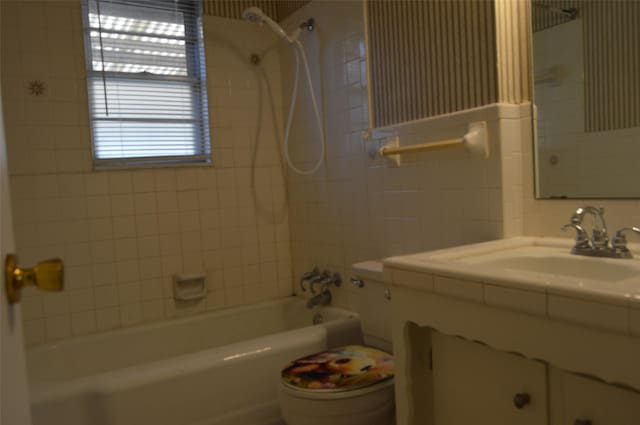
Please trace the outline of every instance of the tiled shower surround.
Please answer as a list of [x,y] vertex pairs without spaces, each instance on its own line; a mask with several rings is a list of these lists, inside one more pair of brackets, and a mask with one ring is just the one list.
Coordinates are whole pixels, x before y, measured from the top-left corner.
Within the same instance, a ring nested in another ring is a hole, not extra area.
[[[316,19],[318,31],[302,36],[312,65],[322,77],[321,96],[323,100],[327,138],[327,166],[313,176],[290,175],[288,181],[292,251],[295,276],[316,264],[348,275],[350,266],[354,262],[502,237],[502,207],[499,153],[489,160],[471,158],[465,153],[444,151],[406,156],[406,163],[400,167],[391,167],[376,154],[382,140],[363,140],[362,132],[368,129],[367,82],[365,59],[364,26],[361,2],[333,2],[317,1],[303,8],[284,21],[291,26],[311,16]],[[308,168],[318,154],[316,131],[308,98],[299,98],[302,108],[294,122],[292,133],[299,136],[295,141],[297,149],[292,149],[293,157]],[[412,143],[461,136],[466,132],[466,125],[459,122],[439,120],[409,130]],[[288,48],[282,48],[282,70],[285,94],[291,91],[286,83],[292,80],[291,69],[294,63]],[[351,288],[345,287],[336,291],[337,302],[348,306]],[[489,123],[491,135],[497,135],[497,124]]]
[[[276,42],[275,38],[243,22],[205,17],[205,28],[208,80],[215,167],[92,171],[80,0],[40,2],[2,2],[2,80],[16,240],[20,262],[28,266],[52,256],[65,260],[66,286],[63,293],[46,293],[28,288],[24,293],[22,305],[27,343],[31,345],[157,320],[285,296],[292,293],[287,200],[276,135],[280,133],[280,79],[278,54],[265,54],[260,69],[248,65],[249,47],[262,50]],[[172,279],[173,274],[206,272],[209,294],[203,301],[177,303],[173,300]],[[42,96],[32,96],[28,90],[29,81],[43,81],[46,90]],[[262,102],[262,116],[258,127],[258,102]]]

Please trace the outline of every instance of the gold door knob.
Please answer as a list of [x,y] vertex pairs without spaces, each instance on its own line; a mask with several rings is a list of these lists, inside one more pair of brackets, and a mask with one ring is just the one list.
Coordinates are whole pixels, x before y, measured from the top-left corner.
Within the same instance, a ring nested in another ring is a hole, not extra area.
[[20,301],[21,288],[30,285],[34,285],[41,289],[51,291],[63,291],[63,271],[64,267],[61,259],[53,259],[38,263],[33,269],[20,268],[17,264],[17,256],[10,254],[6,256],[5,265],[5,280],[9,303],[12,304]]

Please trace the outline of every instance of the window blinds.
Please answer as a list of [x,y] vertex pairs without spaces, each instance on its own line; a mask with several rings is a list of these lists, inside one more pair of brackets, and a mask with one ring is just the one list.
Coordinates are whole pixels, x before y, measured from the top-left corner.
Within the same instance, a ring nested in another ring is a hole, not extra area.
[[157,165],[181,163],[210,163],[210,150],[204,55],[200,2],[192,0],[85,0],[85,36],[88,88],[93,140],[94,163],[96,167]]

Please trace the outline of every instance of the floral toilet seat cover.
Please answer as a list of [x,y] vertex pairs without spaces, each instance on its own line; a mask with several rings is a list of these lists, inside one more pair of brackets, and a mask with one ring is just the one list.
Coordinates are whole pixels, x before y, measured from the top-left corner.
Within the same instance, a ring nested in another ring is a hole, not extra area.
[[394,367],[392,355],[381,350],[359,345],[349,345],[318,353],[295,360],[284,367],[282,371],[282,379],[286,384],[300,389],[342,391],[351,390],[375,384],[391,379],[394,374]]

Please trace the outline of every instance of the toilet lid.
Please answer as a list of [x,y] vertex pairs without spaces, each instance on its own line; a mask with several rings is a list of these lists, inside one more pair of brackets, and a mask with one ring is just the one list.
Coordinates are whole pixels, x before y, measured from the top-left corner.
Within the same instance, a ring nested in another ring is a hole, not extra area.
[[299,389],[333,391],[348,391],[379,383],[391,379],[394,373],[393,357],[388,353],[374,348],[357,345],[350,345],[318,353],[295,360],[282,369],[282,382]]

